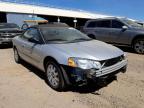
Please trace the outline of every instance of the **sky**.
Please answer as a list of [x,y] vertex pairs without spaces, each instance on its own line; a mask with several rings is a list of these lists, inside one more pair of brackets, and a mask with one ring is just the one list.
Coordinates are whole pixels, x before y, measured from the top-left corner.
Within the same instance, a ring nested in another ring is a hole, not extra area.
[[[26,1],[31,2],[44,4],[45,5],[65,8],[74,9],[79,9],[81,10],[93,12],[103,14],[109,15],[116,16],[128,17],[134,19],[144,21],[144,0],[23,0]],[[14,0],[16,1],[24,1],[22,0]]]

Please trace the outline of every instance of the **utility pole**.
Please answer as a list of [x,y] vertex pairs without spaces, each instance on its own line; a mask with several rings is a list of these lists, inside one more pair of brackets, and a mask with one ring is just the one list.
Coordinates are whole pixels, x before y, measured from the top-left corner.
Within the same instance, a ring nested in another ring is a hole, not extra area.
[[74,28],[78,27],[77,26],[77,19],[76,18],[73,20],[74,24]]

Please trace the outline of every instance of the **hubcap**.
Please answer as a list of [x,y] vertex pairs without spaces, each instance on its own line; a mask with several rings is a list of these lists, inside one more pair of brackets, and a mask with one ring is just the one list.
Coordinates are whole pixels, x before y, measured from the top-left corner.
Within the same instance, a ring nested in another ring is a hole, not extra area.
[[48,66],[47,71],[47,75],[49,83],[54,87],[58,86],[59,82],[59,79],[58,72],[55,66],[51,64],[49,65]]
[[139,53],[144,53],[144,40],[143,40],[136,42],[134,48],[135,46],[135,50]]
[[15,49],[14,51],[14,55],[15,61],[18,61],[18,53]]

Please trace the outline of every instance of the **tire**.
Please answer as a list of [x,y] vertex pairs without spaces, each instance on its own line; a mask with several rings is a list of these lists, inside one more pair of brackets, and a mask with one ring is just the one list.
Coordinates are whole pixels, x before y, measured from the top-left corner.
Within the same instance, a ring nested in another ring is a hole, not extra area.
[[47,61],[46,70],[47,82],[49,86],[53,89],[57,91],[63,91],[65,89],[66,85],[66,84],[63,77],[62,72],[62,71],[59,65],[53,61],[49,61],[48,63]]
[[21,61],[21,59],[16,48],[14,48],[14,59],[16,63],[20,63]]
[[96,39],[94,35],[88,35],[88,37],[93,38],[91,39]]
[[140,54],[144,54],[144,38],[138,38],[140,39],[136,39],[133,44],[133,48],[136,53]]

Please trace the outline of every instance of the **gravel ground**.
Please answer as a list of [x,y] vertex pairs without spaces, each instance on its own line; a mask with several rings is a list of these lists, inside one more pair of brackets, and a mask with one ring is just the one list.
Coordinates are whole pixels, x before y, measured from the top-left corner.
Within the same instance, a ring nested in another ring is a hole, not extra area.
[[144,108],[144,55],[140,55],[129,52],[128,53],[128,59],[129,61],[128,68],[127,72],[123,74],[123,73],[118,74],[117,80],[113,80],[108,83],[107,85],[103,86],[95,86],[95,84],[92,84],[88,86],[75,88],[71,88],[70,90],[63,92],[57,92],[51,89],[46,83],[44,79],[45,78],[44,74],[37,69],[26,63],[20,64],[16,64],[14,61],[13,56],[13,52],[11,48],[1,48],[0,51],[0,108],[68,108],[123,108]]

